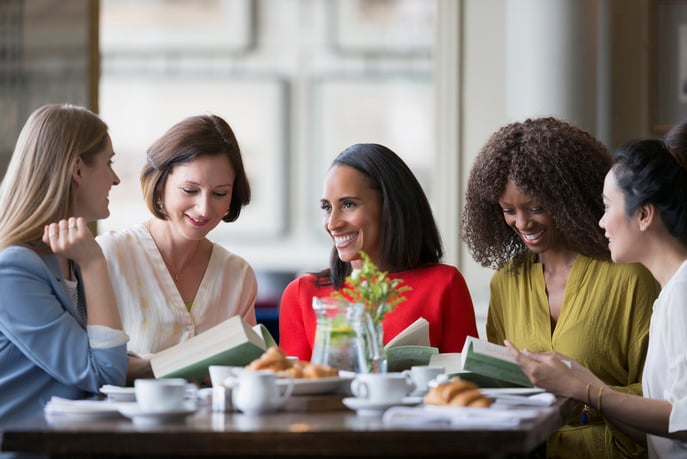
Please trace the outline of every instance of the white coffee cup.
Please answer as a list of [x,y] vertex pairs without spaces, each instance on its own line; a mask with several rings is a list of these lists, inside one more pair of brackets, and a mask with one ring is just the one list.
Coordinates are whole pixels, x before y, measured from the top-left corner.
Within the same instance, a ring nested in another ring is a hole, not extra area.
[[393,372],[391,373],[380,373],[358,374],[351,384],[351,391],[356,397],[367,400],[373,403],[395,403],[399,402],[415,388],[413,384],[402,372]]
[[412,381],[416,388],[415,392],[427,391],[429,387],[428,385],[430,381],[434,380],[437,376],[444,373],[444,367],[438,367],[422,365],[417,366],[413,366],[408,370],[404,370],[403,373]]
[[283,394],[278,379],[274,371],[270,370],[246,370],[240,372],[238,376],[238,385],[233,388],[232,395],[232,403],[234,407],[245,414],[252,415],[276,412],[290,396],[293,389],[293,380],[289,377],[286,381],[286,387]]
[[134,382],[135,393],[138,406],[142,411],[149,412],[170,412],[184,409],[184,405],[187,389],[190,385],[185,379],[179,378],[172,378],[164,379],[136,379]]

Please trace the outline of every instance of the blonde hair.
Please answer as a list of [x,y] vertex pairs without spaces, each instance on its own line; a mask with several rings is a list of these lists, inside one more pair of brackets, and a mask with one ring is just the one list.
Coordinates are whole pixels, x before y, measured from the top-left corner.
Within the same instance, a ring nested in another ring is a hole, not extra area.
[[25,244],[38,249],[45,246],[41,241],[45,225],[72,216],[74,211],[73,206],[72,170],[75,162],[79,157],[87,164],[92,164],[94,155],[104,148],[109,138],[107,125],[96,115],[87,109],[78,106],[50,104],[36,109],[29,117],[20,133],[5,176],[0,187],[0,250],[12,245]]

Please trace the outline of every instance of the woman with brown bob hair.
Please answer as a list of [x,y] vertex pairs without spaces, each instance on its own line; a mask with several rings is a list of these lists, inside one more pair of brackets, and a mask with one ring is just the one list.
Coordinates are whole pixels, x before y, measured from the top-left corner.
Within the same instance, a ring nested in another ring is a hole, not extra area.
[[149,148],[141,176],[143,195],[154,218],[118,232],[109,232],[98,237],[108,262],[125,330],[130,336],[129,350],[139,354],[156,353],[206,330],[232,316],[239,315],[252,324],[256,323],[254,307],[257,291],[257,283],[253,269],[244,259],[209,240],[206,235],[221,222],[234,222],[250,199],[250,189],[242,161],[240,148],[232,130],[225,120],[214,114],[189,117],[174,125]]
[[[535,351],[557,351],[576,360],[603,378],[606,383],[623,392],[641,393],[641,374],[647,349],[649,322],[652,304],[657,294],[657,286],[650,273],[638,264],[615,264],[611,262],[607,241],[597,223],[604,211],[602,196],[604,177],[612,165],[608,149],[587,132],[555,118],[538,118],[508,124],[492,135],[477,157],[469,176],[463,219],[463,236],[476,262],[497,270],[491,279],[487,331],[488,340],[502,345],[506,339],[520,347]],[[547,457],[642,457],[647,453],[644,449],[581,403],[578,414],[547,441]]]

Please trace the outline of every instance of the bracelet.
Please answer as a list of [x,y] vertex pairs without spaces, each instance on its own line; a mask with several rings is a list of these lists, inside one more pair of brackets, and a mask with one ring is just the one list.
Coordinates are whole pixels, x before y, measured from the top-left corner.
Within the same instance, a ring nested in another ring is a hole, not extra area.
[[602,412],[602,395],[605,387],[601,386],[600,391],[599,389],[597,404],[597,409],[600,415]]

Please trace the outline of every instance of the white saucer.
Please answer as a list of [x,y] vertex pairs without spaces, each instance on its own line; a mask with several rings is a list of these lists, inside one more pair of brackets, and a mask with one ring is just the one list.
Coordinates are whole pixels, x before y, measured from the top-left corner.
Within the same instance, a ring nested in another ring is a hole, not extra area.
[[107,395],[108,400],[119,402],[135,402],[136,400],[134,389],[134,387],[128,387],[109,385],[104,385],[100,388],[100,392]]
[[422,402],[422,397],[405,397],[401,402],[381,403],[371,402],[365,399],[354,397],[345,397],[342,401],[347,407],[356,411],[359,416],[381,416],[385,410],[394,406],[411,406],[416,405]]
[[172,423],[183,423],[186,417],[196,412],[197,408],[196,404],[186,403],[183,409],[171,411],[160,411],[154,412],[141,410],[137,403],[119,404],[119,412],[132,420],[134,424],[141,425],[156,425]]

